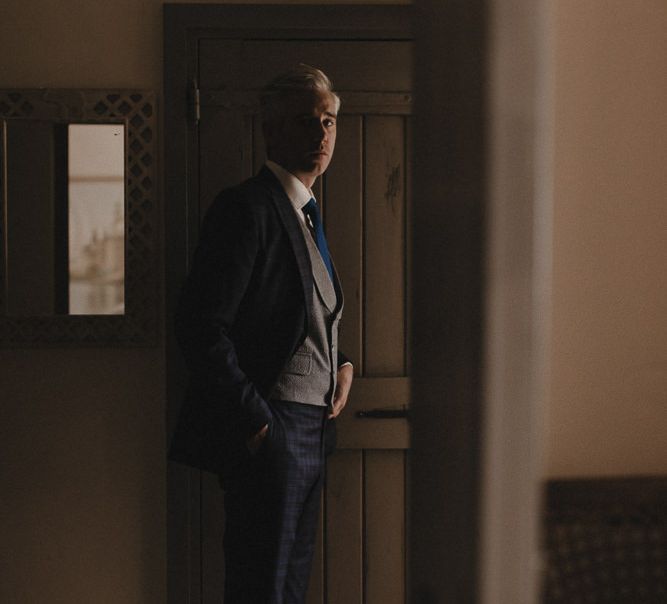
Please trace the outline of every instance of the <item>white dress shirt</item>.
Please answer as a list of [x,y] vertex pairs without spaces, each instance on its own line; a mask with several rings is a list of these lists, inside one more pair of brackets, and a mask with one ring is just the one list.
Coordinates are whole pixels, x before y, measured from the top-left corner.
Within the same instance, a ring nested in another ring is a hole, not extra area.
[[289,199],[297,215],[302,223],[306,224],[306,218],[302,208],[314,197],[312,190],[307,187],[295,176],[276,163],[271,160],[267,160],[266,165],[279,180]]

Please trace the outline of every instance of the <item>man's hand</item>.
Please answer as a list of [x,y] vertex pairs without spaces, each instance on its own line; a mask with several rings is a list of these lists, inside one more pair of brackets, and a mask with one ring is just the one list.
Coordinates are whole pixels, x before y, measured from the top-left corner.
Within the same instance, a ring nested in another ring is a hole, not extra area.
[[246,441],[246,445],[249,451],[253,454],[257,452],[268,431],[268,424],[265,424],[257,433],[252,436]]
[[339,367],[337,374],[337,384],[333,402],[333,410],[329,415],[329,419],[337,417],[346,405],[352,383],[354,370],[352,365],[348,364]]

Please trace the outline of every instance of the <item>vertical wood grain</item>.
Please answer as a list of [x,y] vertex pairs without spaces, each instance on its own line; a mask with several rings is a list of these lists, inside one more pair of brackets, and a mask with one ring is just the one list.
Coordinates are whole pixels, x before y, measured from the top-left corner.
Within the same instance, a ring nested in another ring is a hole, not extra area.
[[365,179],[365,312],[364,316],[365,334],[365,375],[381,376],[404,375],[405,366],[405,136],[403,119],[399,116],[368,116],[366,120],[365,139],[366,174]]
[[259,114],[255,114],[252,118],[252,124],[253,132],[252,130],[253,146],[253,173],[256,174],[263,165],[266,159],[266,153],[261,121]]
[[335,153],[326,177],[326,196],[329,210],[326,216],[327,238],[336,267],[341,280],[345,297],[345,305],[340,334],[340,347],[352,360],[357,374],[363,373],[362,336],[362,287],[363,245],[362,198],[363,185],[362,146],[362,120],[360,116],[339,116],[337,127],[337,140]]
[[189,565],[187,571],[189,575],[189,594],[191,602],[199,602],[202,598],[201,572],[202,560],[202,533],[201,529],[202,523],[201,508],[202,486],[201,482],[202,472],[193,468],[189,468],[189,509],[190,514],[189,523],[191,530],[189,537]]
[[242,139],[241,143],[242,155],[241,159],[242,179],[250,178],[254,173],[254,161],[255,157],[254,138],[254,117],[249,114],[244,114],[242,117]]
[[413,155],[413,117],[407,115],[404,119],[405,139],[405,207],[405,251],[404,255],[405,277],[405,290],[404,295],[405,307],[404,311],[405,331],[405,373],[410,374],[411,344],[410,316],[412,305],[412,275],[409,269],[411,265],[411,252],[413,243],[412,230],[413,196],[412,198],[413,183],[412,178],[413,168],[411,159]]
[[326,604],[362,604],[363,582],[362,545],[363,493],[362,457],[361,451],[346,450],[337,452],[329,458],[327,477],[326,504]]
[[365,588],[367,604],[405,604],[405,453],[401,450],[374,450],[365,452],[364,484],[366,553],[365,558]]
[[252,161],[251,150],[252,124],[250,120],[244,120],[240,113],[217,107],[203,107],[199,129],[200,135],[200,212],[202,216],[215,197],[222,189],[236,185],[245,178]]
[[[214,198],[224,188],[235,185],[243,179],[250,168],[252,160],[252,122],[239,114],[222,108],[203,108],[200,124],[200,217],[203,217]],[[216,604],[220,599],[224,586],[224,559],[222,543],[224,522],[223,501],[223,494],[216,476],[202,471],[200,508],[201,516],[201,604]]]
[[201,493],[201,513],[204,527],[201,533],[202,571],[202,604],[218,604],[224,587],[223,526],[224,528],[223,495],[217,476],[207,472],[202,472]]

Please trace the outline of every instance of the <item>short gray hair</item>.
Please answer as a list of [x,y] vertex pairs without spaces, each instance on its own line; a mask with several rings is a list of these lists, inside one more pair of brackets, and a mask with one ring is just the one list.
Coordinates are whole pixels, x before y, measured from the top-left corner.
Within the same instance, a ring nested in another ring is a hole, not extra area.
[[335,100],[336,112],[340,107],[340,97],[334,92],[331,80],[321,70],[306,64],[301,63],[276,77],[261,89],[259,97],[260,105],[260,111],[263,125],[273,123],[280,118],[284,108],[283,101],[296,93],[308,91],[318,91],[332,94]]

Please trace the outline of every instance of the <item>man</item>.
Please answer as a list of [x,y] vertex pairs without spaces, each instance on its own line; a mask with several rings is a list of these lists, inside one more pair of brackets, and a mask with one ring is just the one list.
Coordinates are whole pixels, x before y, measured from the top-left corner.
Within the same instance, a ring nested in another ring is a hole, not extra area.
[[219,473],[225,493],[225,604],[304,604],[314,546],[326,450],[333,448],[333,420],[345,406],[352,381],[353,367],[338,350],[338,326],[343,304],[342,291],[327,246],[312,189],[313,183],[329,166],[336,142],[336,118],[340,103],[327,76],[313,67],[301,65],[271,81],[261,92],[260,101],[268,161],[257,176],[219,195],[203,221],[199,243],[177,313],[177,335],[192,374],[186,402],[170,450],[171,458]]

